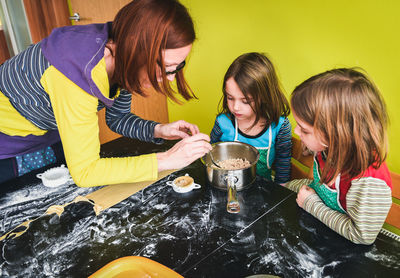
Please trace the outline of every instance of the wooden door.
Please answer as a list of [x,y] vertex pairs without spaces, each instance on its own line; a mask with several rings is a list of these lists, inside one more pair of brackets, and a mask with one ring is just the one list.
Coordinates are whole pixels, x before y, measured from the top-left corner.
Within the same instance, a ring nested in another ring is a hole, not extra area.
[[[103,23],[108,21],[112,21],[120,8],[132,0],[69,0],[71,14],[78,13],[80,17],[80,20],[74,24],[80,24]],[[149,90],[147,93],[148,97],[144,97],[134,94],[132,102],[132,112],[145,119],[151,120],[163,123],[168,122],[168,118],[167,101],[165,96],[153,90]],[[99,112],[100,137],[101,144],[107,142],[119,137],[119,135],[111,131],[105,124],[105,111],[104,110]]]
[[6,61],[6,60],[10,58],[10,52],[9,52],[5,36],[4,32],[0,27],[0,64],[1,64]]
[[49,35],[54,28],[70,25],[68,5],[66,0],[23,0],[25,10],[32,40],[33,44],[38,42]]

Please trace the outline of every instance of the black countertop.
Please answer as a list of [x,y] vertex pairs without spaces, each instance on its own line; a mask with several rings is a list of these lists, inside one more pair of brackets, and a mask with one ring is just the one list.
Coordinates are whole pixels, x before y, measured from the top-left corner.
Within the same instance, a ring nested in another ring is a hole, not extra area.
[[[85,195],[98,188],[80,188],[73,185],[52,189],[44,187],[34,173],[0,185],[1,192],[0,199],[0,233],[3,234],[23,221],[39,217],[21,237],[6,239],[0,242],[0,277],[86,277],[109,262],[120,257],[133,255],[147,257],[167,266],[186,277],[244,277],[255,274],[270,274],[282,277],[400,277],[400,243],[381,234],[372,246],[355,245],[334,232],[297,206],[295,193],[259,177],[251,187],[237,194],[242,209],[239,214],[226,213],[226,192],[207,185],[204,166],[198,160],[190,166],[155,183],[96,216],[89,202],[81,202],[68,205],[60,218],[56,214],[41,216],[49,205],[67,203],[79,195]],[[103,145],[102,156],[122,156],[164,150],[166,145],[159,146],[123,138]],[[187,193],[177,194],[166,182],[186,173],[193,177],[202,187]]]

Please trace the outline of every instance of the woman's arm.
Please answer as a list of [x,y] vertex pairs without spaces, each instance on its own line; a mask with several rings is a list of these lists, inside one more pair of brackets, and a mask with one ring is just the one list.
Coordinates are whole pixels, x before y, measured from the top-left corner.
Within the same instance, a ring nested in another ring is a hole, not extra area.
[[368,177],[353,180],[351,186],[346,196],[347,214],[340,213],[326,206],[316,193],[310,194],[303,202],[302,207],[307,211],[336,232],[353,242],[359,244],[372,244],[375,240],[386,218],[391,205],[391,191],[384,181],[379,179]]
[[108,127],[113,131],[126,137],[137,139],[143,141],[155,143],[163,143],[162,139],[154,137],[154,132],[155,126],[159,124],[153,121],[145,120],[131,113],[131,106],[132,94],[125,90],[120,90],[119,96],[115,99],[112,107],[106,107],[106,111],[105,116]]
[[284,183],[290,180],[291,164],[291,155],[292,141],[291,125],[288,119],[286,117],[280,129],[278,134],[277,134],[275,147],[276,151],[274,163],[275,169],[275,179],[274,181],[280,184]]
[[[183,139],[167,152],[130,157],[118,158],[100,158],[100,151],[99,130],[97,113],[98,99],[88,94],[67,78],[54,67],[50,67],[43,75],[41,82],[46,91],[49,95],[60,135],[68,167],[76,184],[83,187],[151,180],[155,180],[160,170],[178,169],[187,165],[202,156],[210,150],[209,136],[201,133]],[[177,127],[172,123],[172,127]]]
[[152,154],[133,157],[117,158],[100,158],[100,151],[99,130],[97,112],[98,99],[88,94],[66,77],[54,67],[49,67],[43,75],[41,82],[46,91],[49,94],[55,117],[62,142],[67,164],[76,185],[86,187],[121,183],[125,183],[156,179],[158,174],[158,165],[156,154]]
[[121,90],[119,96],[115,99],[112,107],[106,107],[106,122],[111,130],[126,137],[137,139],[143,141],[155,143],[159,144],[164,143],[162,139],[173,140],[185,138],[191,135],[195,135],[199,133],[199,130],[197,126],[189,123],[182,120],[173,122],[173,123],[162,124],[152,121],[143,119],[138,116],[131,113],[131,106],[132,94],[125,90]]

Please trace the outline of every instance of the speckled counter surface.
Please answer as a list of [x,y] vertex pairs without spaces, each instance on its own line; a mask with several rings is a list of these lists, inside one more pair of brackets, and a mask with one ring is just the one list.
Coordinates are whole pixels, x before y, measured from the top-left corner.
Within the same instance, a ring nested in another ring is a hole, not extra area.
[[[27,232],[17,238],[1,240],[0,276],[35,277],[86,277],[112,260],[129,255],[145,256],[169,267],[186,277],[244,277],[254,274],[271,274],[283,277],[400,277],[400,243],[381,234],[372,246],[355,245],[332,231],[296,205],[294,193],[277,185],[258,178],[252,186],[238,194],[242,210],[239,214],[226,213],[226,192],[207,186],[203,164],[199,160],[188,167],[161,180],[96,216],[90,203],[81,202],[67,206],[60,218],[55,214],[44,216],[33,222]],[[33,175],[1,185],[0,208],[0,229],[1,235],[24,220],[39,217],[50,204],[68,202],[78,195],[85,195],[95,189],[78,188],[74,185],[50,190],[42,185]],[[161,150],[166,147],[139,143],[133,140],[118,139],[113,142],[106,144],[102,150],[104,156],[117,156]],[[188,193],[180,194],[175,192],[165,182],[185,173],[189,174],[203,187]]]

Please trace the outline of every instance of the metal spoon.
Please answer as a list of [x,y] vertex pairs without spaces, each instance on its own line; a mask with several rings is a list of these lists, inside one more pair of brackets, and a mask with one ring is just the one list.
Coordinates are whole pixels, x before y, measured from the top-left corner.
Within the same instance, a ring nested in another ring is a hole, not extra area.
[[214,159],[212,154],[212,150],[209,152],[212,163],[219,168],[223,169],[222,168],[222,167],[217,164]]

